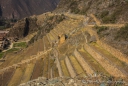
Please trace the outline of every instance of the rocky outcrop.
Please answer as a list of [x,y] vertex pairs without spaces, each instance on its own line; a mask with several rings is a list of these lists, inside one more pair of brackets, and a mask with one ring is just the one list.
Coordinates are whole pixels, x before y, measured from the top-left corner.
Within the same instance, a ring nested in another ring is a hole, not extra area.
[[[44,23],[39,24],[39,29],[37,34],[31,39],[29,43],[31,44],[32,43],[37,40],[41,38],[45,35],[50,32],[50,29],[51,31],[54,27],[65,19],[65,15],[56,15],[48,16],[48,14],[44,20],[43,19]],[[38,20],[39,20],[39,19],[38,18]]]
[[[111,86],[115,85],[119,85],[120,84],[125,86],[126,85],[127,85],[127,81],[126,84],[124,81],[120,82],[122,81],[120,80],[113,79],[114,81],[111,80],[111,78],[109,78],[104,75],[96,75],[96,76],[94,75],[92,76],[86,76],[86,78],[81,78],[83,79],[76,78],[62,77],[58,77],[50,79],[48,79],[44,77],[40,77],[37,79],[29,81],[30,82],[23,83],[17,86],[26,86],[30,85],[32,86],[36,86],[40,85],[41,86],[45,85],[52,86],[86,86],[84,85],[93,86],[98,85],[98,86],[102,85],[100,86],[104,85],[102,86],[107,85],[113,85]],[[112,83],[107,83],[110,82]],[[119,81],[120,83],[118,83]],[[102,78],[103,77],[105,78]]]
[[36,18],[32,18],[28,17],[30,18],[25,18],[19,21],[14,25],[10,31],[8,36],[11,37],[18,38],[22,38],[28,35],[29,34],[34,32],[38,30],[38,27],[36,23],[37,19]]
[[9,19],[15,18],[16,19],[27,17],[33,15],[41,14],[45,12],[52,11],[55,9],[59,1],[60,0],[0,0],[0,4],[1,8],[0,11],[0,16],[5,17]]

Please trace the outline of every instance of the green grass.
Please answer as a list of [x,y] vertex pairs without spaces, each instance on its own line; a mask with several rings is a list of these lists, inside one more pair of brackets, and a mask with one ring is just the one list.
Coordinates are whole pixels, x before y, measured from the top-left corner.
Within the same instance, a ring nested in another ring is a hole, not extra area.
[[7,49],[6,53],[10,53],[15,52],[21,50],[18,48],[13,48],[8,50]]
[[18,43],[14,43],[13,47],[20,47],[24,48],[27,47],[27,43],[25,42],[22,42]]
[[0,59],[4,56],[4,52],[0,52]]
[[0,59],[5,55],[9,53],[11,53],[21,50],[18,48],[14,48],[10,49],[5,52],[0,52]]

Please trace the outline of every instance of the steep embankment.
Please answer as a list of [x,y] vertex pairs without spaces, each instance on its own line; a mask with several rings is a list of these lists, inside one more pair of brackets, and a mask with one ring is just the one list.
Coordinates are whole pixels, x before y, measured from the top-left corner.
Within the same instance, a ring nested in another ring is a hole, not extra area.
[[35,32],[39,32],[32,38],[30,42],[34,42],[33,41],[38,39],[42,37],[51,30],[58,24],[65,19],[65,16],[63,15],[55,15],[55,17],[52,13],[52,15],[46,15],[45,14],[38,16],[34,16],[26,18],[23,19],[17,22],[11,29],[8,35],[10,37],[21,39],[29,35],[30,34],[34,33]]
[[56,12],[62,12],[66,11],[66,12],[68,11],[72,13],[78,14],[82,14],[86,15],[91,14],[95,14],[102,22],[103,23],[123,23],[128,21],[127,14],[128,16],[128,1],[126,0],[117,0],[119,1],[115,0],[61,0],[59,4],[57,10],[56,8]]
[[60,0],[0,0],[0,16],[5,17],[10,19],[15,18],[15,19],[20,18],[26,17],[32,15],[41,14],[45,12],[51,11],[55,9],[59,1]]
[[17,22],[10,30],[9,34],[8,35],[9,37],[20,38],[20,39],[26,36],[31,33],[36,32],[38,29],[38,25],[36,23],[37,20],[35,16],[34,18],[31,17],[27,18],[25,18]]

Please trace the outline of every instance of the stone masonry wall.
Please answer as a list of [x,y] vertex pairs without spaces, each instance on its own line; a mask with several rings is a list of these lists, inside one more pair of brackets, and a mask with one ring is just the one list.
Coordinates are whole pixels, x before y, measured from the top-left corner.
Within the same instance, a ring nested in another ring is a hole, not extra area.
[[97,39],[97,43],[101,46],[106,50],[112,54],[114,56],[120,60],[127,63],[128,65],[128,56],[124,54],[120,51],[119,50],[114,48],[106,43],[100,40],[99,39],[98,35],[97,35],[96,31],[93,30],[93,28],[86,28],[86,32],[87,30],[91,36],[94,35],[95,35],[96,39]]
[[112,65],[112,61],[111,63],[108,59],[104,58],[106,57],[104,56],[100,53],[95,50],[90,46],[88,44],[84,44],[84,47],[87,52],[91,55],[92,55],[94,59],[96,59],[103,67],[104,68],[105,68],[107,72],[113,76],[118,77],[126,77],[127,75],[120,70],[113,64]]
[[24,60],[23,60],[20,62],[16,64],[14,64],[11,66],[4,68],[0,70],[0,74],[5,73],[3,72],[7,71],[12,68],[16,69],[18,67],[26,63],[30,63],[32,61],[36,60],[43,57],[40,57],[45,54],[48,54],[46,53],[52,50],[52,48],[50,49],[49,50],[40,52],[36,55],[31,56],[30,59]]
[[91,74],[90,75],[94,73],[94,71],[93,70],[85,60],[75,48],[74,54],[76,58],[79,62],[80,64],[81,62],[81,65],[83,68],[87,73],[87,74]]
[[128,65],[128,56],[127,56],[121,52],[117,49],[114,48],[107,44],[102,41],[97,41],[97,43],[103,47],[103,48],[109,52],[111,52],[112,55],[116,57],[120,60],[127,63]]

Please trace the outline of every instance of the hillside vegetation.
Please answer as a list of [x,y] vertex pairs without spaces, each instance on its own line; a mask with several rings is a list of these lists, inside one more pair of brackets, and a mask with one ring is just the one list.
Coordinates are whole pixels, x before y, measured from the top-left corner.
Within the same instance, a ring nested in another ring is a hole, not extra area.
[[128,41],[128,24],[127,24],[123,27],[117,32],[116,39],[120,40],[124,40]]
[[127,10],[128,12],[128,1],[126,0],[117,0],[119,1],[115,0],[61,0],[56,10],[56,12],[70,12],[72,13],[85,15],[94,14],[103,22],[101,23],[124,23],[128,21],[127,14],[128,16]]

